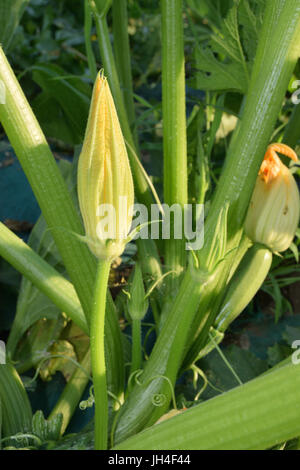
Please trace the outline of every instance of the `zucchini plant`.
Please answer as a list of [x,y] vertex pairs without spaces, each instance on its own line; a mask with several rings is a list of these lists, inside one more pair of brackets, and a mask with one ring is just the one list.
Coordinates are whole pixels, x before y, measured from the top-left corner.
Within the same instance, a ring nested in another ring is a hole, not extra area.
[[[190,369],[206,379],[198,361],[219,347],[233,321],[241,314],[262,286],[271,268],[273,259],[291,247],[296,257],[298,252],[294,240],[299,224],[299,194],[294,174],[298,159],[295,146],[300,137],[296,110],[284,128],[274,131],[298,63],[300,52],[300,0],[234,0],[225,2],[202,0],[160,0],[161,105],[163,179],[160,189],[143,167],[142,140],[139,135],[137,105],[153,107],[134,92],[126,0],[83,0],[85,58],[93,88],[87,114],[88,90],[54,66],[35,65],[33,73],[47,100],[58,100],[75,142],[80,137],[82,148],[75,154],[73,165],[57,165],[52,150],[3,49],[0,49],[0,84],[5,96],[0,105],[0,121],[25,173],[42,213],[27,244],[0,222],[0,255],[23,275],[16,314],[7,343],[7,364],[0,366],[0,442],[3,447],[40,447],[59,448],[75,410],[94,406],[93,443],[95,449],[267,449],[292,440],[297,444],[300,433],[300,422],[297,404],[299,397],[299,367],[289,359],[250,381],[205,402],[193,402],[180,410],[175,385]],[[33,416],[23,376],[32,369],[42,374],[46,360],[55,371],[63,361],[67,385],[47,418],[40,409]],[[108,288],[119,259],[134,245],[136,252],[133,269],[117,296]],[[220,173],[214,172],[214,151],[226,112],[237,115],[228,147],[221,158]],[[72,329],[85,340],[80,355],[66,349],[64,333]],[[150,350],[143,349],[142,336],[150,314],[155,339]],[[80,122],[74,122],[76,105],[66,106],[72,96],[78,104]],[[186,95],[190,87],[198,93],[191,108]],[[192,69],[187,83],[186,55],[192,56]],[[90,379],[93,383],[88,400],[81,398]],[[41,344],[52,343],[50,354],[41,352]],[[36,298],[48,309],[36,308],[31,298]],[[130,341],[123,324],[124,318],[131,327]],[[31,355],[25,356],[29,337]],[[79,132],[86,125],[85,136]],[[103,69],[96,71],[100,60]]]

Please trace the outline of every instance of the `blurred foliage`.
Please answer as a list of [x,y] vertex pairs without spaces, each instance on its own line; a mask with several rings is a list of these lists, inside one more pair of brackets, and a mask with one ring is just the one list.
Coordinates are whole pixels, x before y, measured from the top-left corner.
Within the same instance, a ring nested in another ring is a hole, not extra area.
[[209,40],[199,44],[196,27],[193,28],[195,41],[195,59],[196,77],[200,80],[202,89],[207,90],[233,90],[246,93],[252,64],[255,56],[259,32],[262,24],[264,1],[247,2],[249,1],[231,2],[210,1],[206,0],[200,2],[196,0],[191,0],[187,2],[197,17],[204,18],[210,32]]
[[20,25],[13,39],[10,56],[16,71],[23,71],[31,67],[33,64],[45,62],[54,62],[58,61],[64,64],[66,69],[79,75],[83,73],[83,58],[77,55],[79,52],[84,53],[84,41],[82,31],[83,13],[82,2],[79,0],[31,0],[24,14]]
[[27,5],[29,0],[2,0],[0,3],[0,42],[6,52],[9,48],[10,44],[16,29]]

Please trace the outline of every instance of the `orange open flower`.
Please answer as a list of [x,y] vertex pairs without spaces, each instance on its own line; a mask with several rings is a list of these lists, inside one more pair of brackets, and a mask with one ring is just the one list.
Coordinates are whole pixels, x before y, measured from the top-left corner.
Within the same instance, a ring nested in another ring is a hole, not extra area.
[[282,154],[291,158],[292,160],[297,162],[298,160],[297,154],[288,146],[284,144],[275,143],[268,146],[264,159],[259,172],[259,176],[267,183],[271,182],[279,175],[282,170],[283,165],[277,153],[278,152]]
[[277,152],[287,156],[293,160],[298,161],[297,155],[291,148],[284,144],[275,143],[270,145],[267,150],[262,164],[259,173],[248,211],[245,223],[245,232],[252,241],[264,244],[274,252],[281,252],[286,250],[290,245],[295,235],[299,222],[300,205],[298,188],[295,180],[289,168],[283,164],[278,155]]

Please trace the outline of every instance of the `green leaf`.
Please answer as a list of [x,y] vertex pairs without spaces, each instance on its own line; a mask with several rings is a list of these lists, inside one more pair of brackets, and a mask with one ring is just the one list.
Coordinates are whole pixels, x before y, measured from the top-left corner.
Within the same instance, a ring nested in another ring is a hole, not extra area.
[[10,334],[8,342],[8,352],[10,357],[14,357],[15,351],[18,343],[25,332],[35,323],[42,318],[50,320],[57,320],[61,312],[48,298],[23,277],[20,294],[17,306],[17,313]]
[[282,316],[283,312],[283,299],[277,279],[270,273],[269,272],[269,277],[271,281],[272,288],[271,290],[271,294],[274,300],[275,304],[275,322],[277,323],[280,317]]
[[276,343],[274,345],[268,348],[268,363],[270,366],[274,366],[282,361],[288,357],[291,353],[291,348],[288,346]]
[[32,433],[39,437],[43,441],[55,441],[59,440],[60,436],[60,432],[62,424],[62,420],[63,418],[62,414],[56,414],[53,418],[49,419],[45,419],[43,412],[39,409],[34,415],[32,419]]
[[[239,378],[244,383],[260,375],[268,369],[267,361],[262,360],[258,358],[251,352],[240,348],[235,345],[231,345],[223,351],[224,354],[227,360]],[[205,358],[199,362],[201,368],[205,373],[210,383],[214,386],[223,391],[227,391],[238,385],[237,379],[235,377],[223,360],[218,351],[214,350]],[[209,386],[208,385],[201,398],[207,399],[219,394],[218,392]]]
[[238,7],[239,3],[236,2],[233,6],[229,11],[227,15],[222,24],[221,31],[217,34],[212,35],[212,43],[215,49],[219,54],[223,54],[232,60],[232,61],[241,64],[244,68],[245,62],[245,58],[243,52],[241,48],[241,40],[239,30],[238,11]]
[[252,62],[254,59],[257,47],[258,42],[258,38],[260,30],[263,20],[263,16],[265,0],[240,0],[239,13],[240,33],[244,51],[248,61]]
[[57,442],[53,445],[48,445],[48,450],[94,450],[94,432],[91,425],[88,425],[85,429],[75,434],[69,434],[63,437]]
[[0,365],[0,399],[2,411],[2,433],[3,437],[11,436],[21,432],[22,433],[30,432],[31,428],[32,413],[28,397],[24,387],[18,374],[13,366],[9,364]]
[[42,89],[50,97],[58,104],[63,112],[62,118],[67,119],[68,126],[70,127],[74,136],[74,143],[81,143],[84,136],[88,115],[91,92],[90,87],[81,80],[78,76],[66,75],[65,71],[59,67],[52,64],[46,65],[36,65],[32,68],[33,72],[33,79]]
[[29,0],[0,0],[0,42],[5,50],[7,50],[17,27],[25,9]]
[[285,329],[285,333],[283,334],[283,338],[286,340],[289,345],[292,345],[293,342],[300,339],[300,328],[287,325]]
[[188,5],[194,13],[202,19],[205,19],[208,23],[212,25],[219,26],[222,24],[222,17],[227,13],[230,6],[233,0],[187,0]]
[[44,380],[50,380],[53,375],[58,371],[62,372],[66,380],[69,380],[71,376],[74,371],[74,362],[77,358],[73,347],[69,341],[60,339],[60,340],[54,342],[50,350],[50,354],[49,361],[45,362],[42,367],[40,371],[41,377]]
[[212,49],[208,47],[204,48],[201,47],[195,51],[196,57],[196,64],[198,79],[201,84],[201,89],[214,91],[219,90],[232,90],[245,93],[247,89],[247,81],[243,69],[239,63],[226,63],[222,62],[216,58]]
[[[55,319],[48,319],[44,318],[40,319],[33,324],[26,330],[26,334],[19,343],[15,351],[13,358],[16,364],[16,367],[19,373],[23,373],[33,367],[37,367],[40,361],[50,356],[55,345],[65,325],[65,322],[62,316],[57,317],[57,313]],[[49,360],[42,363],[42,376],[45,380],[50,376],[49,365],[48,366]],[[37,316],[43,313],[43,307],[42,310],[37,310]],[[43,305],[43,298],[41,298],[41,305]]]
[[62,108],[57,105],[57,101],[46,91],[42,91],[32,102],[32,108],[46,136],[54,138],[68,144],[73,144],[78,141],[78,137],[75,132],[72,125],[69,121]]
[[296,261],[296,263],[299,263],[299,251],[298,246],[294,243],[292,243],[289,248],[292,252]]
[[250,72],[255,55],[257,46],[259,32],[262,21],[261,17],[257,12],[259,6],[259,12],[262,12],[263,1],[251,2],[247,0],[236,0],[223,21],[219,27],[215,26],[209,42],[207,46],[198,45],[195,54],[197,81],[201,83],[201,89],[206,90],[232,90],[245,94],[248,88]]

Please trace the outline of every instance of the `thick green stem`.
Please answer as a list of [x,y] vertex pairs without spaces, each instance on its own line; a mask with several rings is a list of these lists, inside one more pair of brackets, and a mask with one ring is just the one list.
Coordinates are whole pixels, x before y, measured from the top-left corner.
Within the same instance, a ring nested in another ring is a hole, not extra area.
[[72,284],[68,281],[36,253],[16,235],[7,228],[4,224],[0,223],[0,255],[26,277],[57,306],[71,318],[84,332],[88,334],[88,325],[75,290]]
[[108,402],[107,387],[106,370],[105,347],[104,327],[105,323],[106,298],[107,292],[108,280],[110,269],[110,261],[100,261],[98,268],[95,287],[95,291],[90,330],[92,372],[93,376],[95,403],[95,450],[103,450],[107,449],[108,430]]
[[84,391],[90,379],[91,370],[90,349],[88,349],[80,364],[81,367],[78,367],[75,371],[65,387],[58,401],[55,406],[52,410],[50,414],[48,419],[52,418],[57,414],[61,413],[63,417],[62,425],[61,430],[61,435],[64,433],[76,409]]
[[[187,183],[187,161],[186,128],[185,89],[185,65],[184,56],[182,0],[161,0],[162,24],[162,90],[164,157],[164,202],[170,206],[178,203],[182,209],[188,198]],[[168,269],[179,273],[185,266],[186,253],[185,251],[185,239],[177,240],[173,239],[171,231],[171,239],[166,241],[165,250],[165,263]],[[174,275],[168,279],[173,280]]]
[[290,364],[273,371],[246,384],[192,408],[177,416],[158,425],[153,426],[116,446],[116,450],[166,449],[171,450],[185,449],[210,450],[260,450],[268,448],[299,436],[300,430],[299,396],[300,378],[300,365],[296,365]]

